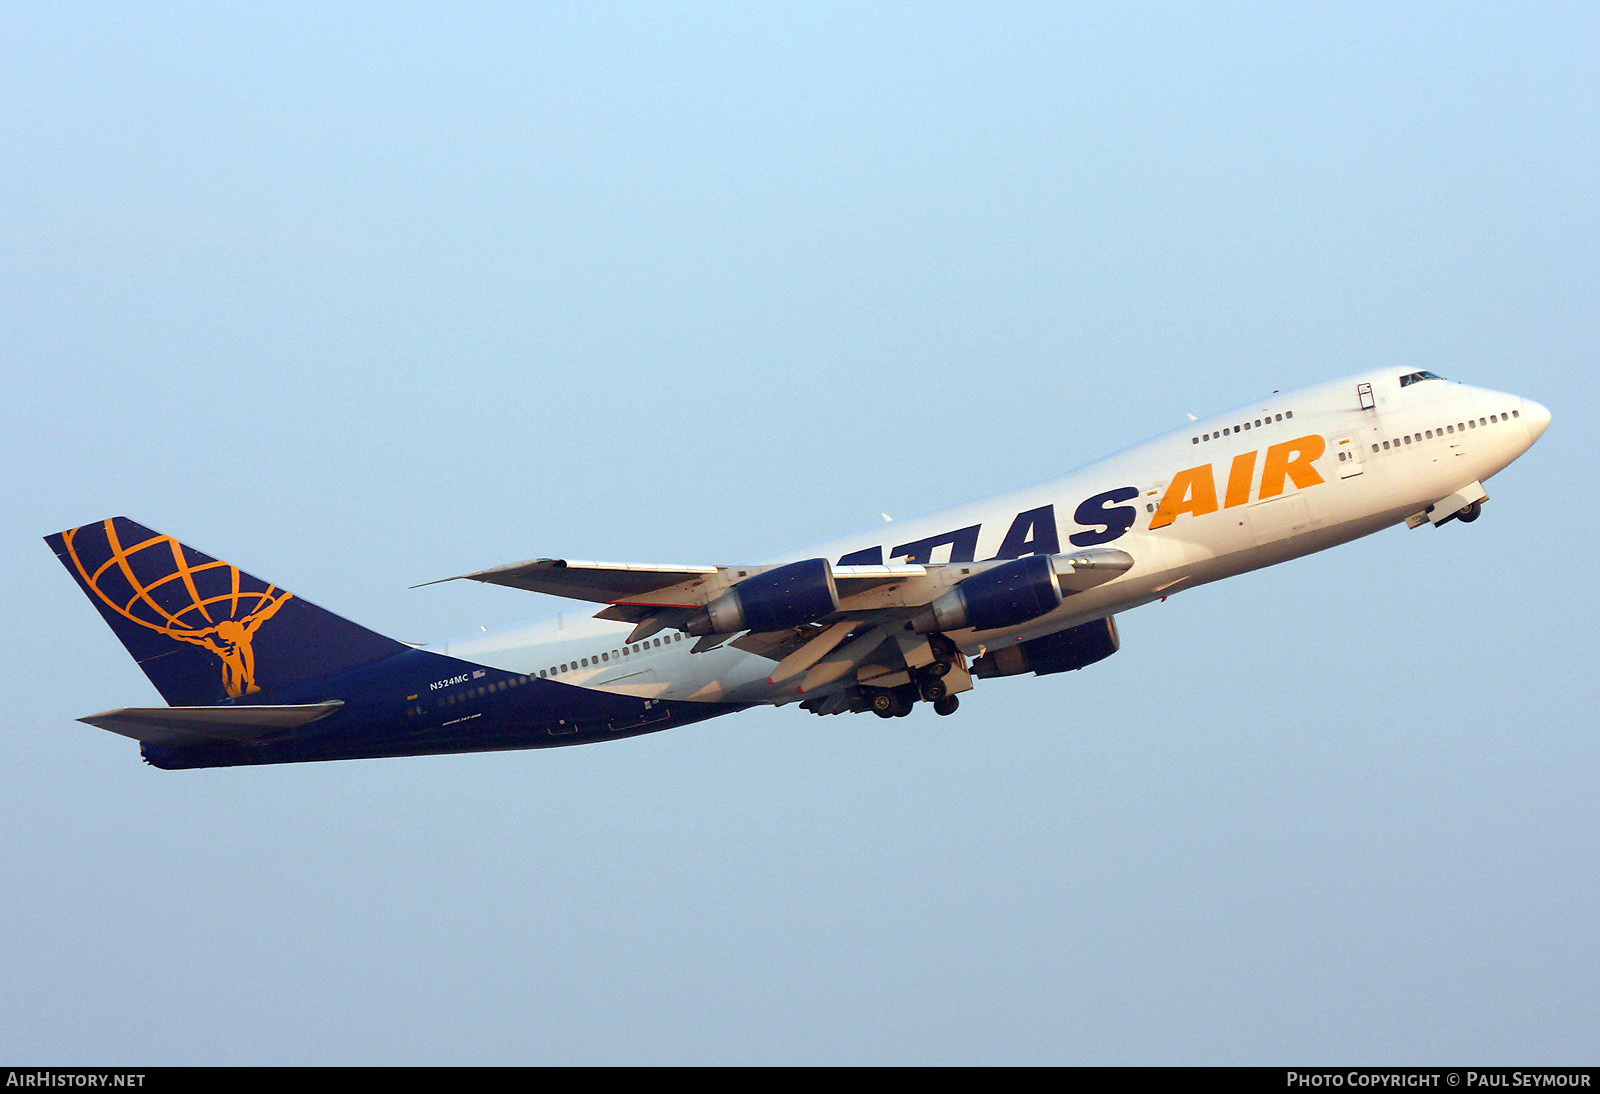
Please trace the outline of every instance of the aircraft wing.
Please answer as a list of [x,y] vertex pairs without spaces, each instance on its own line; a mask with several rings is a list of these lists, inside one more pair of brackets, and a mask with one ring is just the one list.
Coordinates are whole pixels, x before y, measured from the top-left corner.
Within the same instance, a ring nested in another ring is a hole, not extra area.
[[[604,604],[596,617],[636,624],[626,641],[634,642],[669,626],[700,636],[697,652],[728,642],[740,649],[781,662],[809,646],[799,659],[801,663],[852,636],[852,644],[870,628],[884,639],[970,578],[1001,567],[1015,567],[1027,560],[1011,559],[977,562],[871,565],[832,565],[823,559],[768,565],[729,566],[610,563],[545,558],[467,574],[448,580],[467,579]],[[1032,556],[1046,568],[1061,597],[1106,582],[1133,566],[1133,557],[1118,549],[1094,548],[1057,556]],[[738,625],[728,625],[717,611],[736,589],[758,607],[734,615]],[[788,611],[793,597],[816,605],[810,612]]]
[[[659,565],[582,561],[546,558],[499,567],[444,580],[472,580],[569,598],[608,604],[637,603],[653,606],[696,606],[716,596],[727,584],[717,581],[725,568],[710,566]],[[708,596],[705,590],[715,588]]]
[[[779,568],[775,566],[709,566],[599,562],[545,558],[495,568],[442,580],[474,580],[542,593],[612,605],[626,605],[650,608],[703,606],[745,578]],[[842,596],[925,575],[930,567],[912,565],[836,566],[830,568]]]

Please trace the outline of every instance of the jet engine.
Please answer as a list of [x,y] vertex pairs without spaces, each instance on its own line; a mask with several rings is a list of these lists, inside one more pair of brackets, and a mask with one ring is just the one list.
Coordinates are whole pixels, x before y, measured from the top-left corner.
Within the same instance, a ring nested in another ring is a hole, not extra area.
[[971,663],[970,670],[973,676],[985,678],[1014,675],[1029,671],[1042,675],[1080,669],[1108,657],[1120,648],[1120,640],[1113,616],[1103,618],[984,654]]
[[985,570],[968,578],[935,599],[912,622],[912,629],[924,633],[935,631],[947,632],[969,628],[985,630],[1014,626],[1053,610],[1060,605],[1062,598],[1051,556],[1031,555]]
[[690,635],[731,634],[746,630],[760,632],[781,630],[801,625],[826,616],[838,608],[838,595],[830,564],[822,557],[783,565],[745,579],[691,615],[684,628]]

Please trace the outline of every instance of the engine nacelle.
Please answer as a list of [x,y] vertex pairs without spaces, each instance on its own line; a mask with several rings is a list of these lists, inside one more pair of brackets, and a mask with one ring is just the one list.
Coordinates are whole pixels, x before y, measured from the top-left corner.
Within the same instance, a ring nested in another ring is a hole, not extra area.
[[690,635],[731,634],[746,630],[760,632],[781,630],[805,624],[828,615],[838,608],[838,595],[830,564],[823,557],[783,565],[743,580],[692,615],[684,628]]
[[1053,610],[1061,605],[1062,597],[1051,556],[1031,555],[985,570],[966,579],[934,600],[912,622],[912,629],[925,633],[936,631],[945,632],[969,628],[985,630],[1015,626]]
[[1104,618],[988,653],[974,660],[969,668],[973,676],[985,678],[1014,675],[1029,671],[1042,675],[1080,669],[1109,657],[1120,648],[1120,640],[1113,616]]

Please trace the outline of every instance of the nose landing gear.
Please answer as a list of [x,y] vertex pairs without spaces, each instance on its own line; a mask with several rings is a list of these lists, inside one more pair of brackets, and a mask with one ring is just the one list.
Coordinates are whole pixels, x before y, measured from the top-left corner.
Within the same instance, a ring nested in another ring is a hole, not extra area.
[[1438,527],[1454,519],[1469,524],[1480,516],[1482,503],[1488,500],[1488,495],[1479,482],[1474,482],[1433,504],[1428,509],[1405,518],[1407,526],[1413,529],[1429,522]]

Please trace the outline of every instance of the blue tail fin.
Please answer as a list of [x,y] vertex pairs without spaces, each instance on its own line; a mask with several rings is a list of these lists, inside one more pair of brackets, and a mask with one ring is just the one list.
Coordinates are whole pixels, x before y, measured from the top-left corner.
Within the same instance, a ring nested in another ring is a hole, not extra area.
[[116,517],[49,536],[45,539],[170,706],[206,705],[266,692],[402,652],[409,647],[324,610],[284,590],[123,517]]

